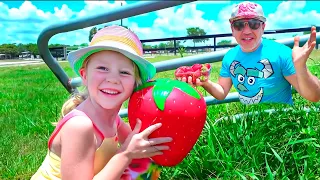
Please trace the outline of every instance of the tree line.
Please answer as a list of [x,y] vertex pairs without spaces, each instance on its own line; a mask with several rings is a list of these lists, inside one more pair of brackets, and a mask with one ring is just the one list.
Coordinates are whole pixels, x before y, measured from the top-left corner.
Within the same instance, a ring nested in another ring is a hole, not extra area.
[[[31,54],[35,56],[40,54],[37,46],[37,44],[33,43],[24,44],[20,43],[18,44],[14,43],[12,44],[1,44],[0,47],[0,54],[6,54],[11,56],[12,57],[17,57],[24,52],[28,51]],[[63,46],[68,47],[71,49],[77,49],[78,46],[73,46],[61,44],[51,44],[50,43],[49,48],[55,47],[59,47]],[[79,46],[88,46],[86,45],[88,44],[84,43]]]
[[[24,52],[28,51],[31,54],[35,56],[40,54],[36,43],[30,43],[26,44],[18,43],[20,44],[14,43],[10,44],[1,44],[0,47],[0,54],[6,54],[11,56],[12,57],[17,57]],[[198,27],[191,27],[186,29],[187,35],[188,36],[201,36],[206,35],[206,32],[202,29]],[[175,42],[172,41],[165,43],[160,43],[157,45],[149,45],[143,44],[143,48],[146,49],[167,48],[172,48],[174,47],[174,43]],[[87,42],[82,44],[80,45],[73,45],[55,44],[51,44],[50,43],[49,48],[54,47],[59,47],[63,46],[68,47],[69,50],[74,50],[78,49],[79,46],[88,46]],[[102,28],[93,27],[89,32],[89,36],[88,38],[89,42],[90,42],[96,32]],[[198,43],[208,41],[208,39],[193,39],[194,47],[196,43]],[[181,41],[176,41],[177,48],[178,47],[180,47],[183,42]],[[122,26],[124,27],[130,29],[126,26]]]
[[[199,27],[190,27],[186,29],[186,36],[190,37],[193,36],[203,36],[207,34],[204,29],[202,29]],[[174,46],[174,42],[172,41],[168,41],[170,42],[163,43],[163,42],[156,45],[148,45],[143,43],[143,48],[146,49],[158,49],[173,48]],[[92,27],[89,33],[88,39],[89,41],[90,42],[93,37],[101,28],[93,27]],[[205,42],[209,40],[208,38],[203,38],[205,39],[194,39],[192,40],[195,48],[196,43],[198,43]],[[176,41],[176,46],[178,47],[182,47],[182,43],[187,42],[185,41]],[[231,44],[231,41],[222,41],[223,45],[224,44],[228,43]],[[131,29],[126,26],[121,25],[124,27],[128,29]],[[131,31],[135,32],[132,30],[131,30]],[[104,27],[106,27],[105,25]]]
[[[7,54],[11,56],[11,57],[15,57],[19,56],[22,52],[29,51],[33,56],[39,55],[37,44],[33,43],[23,44],[18,44],[14,43],[12,44],[4,44],[0,45],[0,54]],[[170,41],[165,43],[162,42],[156,45],[149,45],[143,44],[143,48],[146,49],[158,49],[173,48],[174,46],[174,41]],[[204,30],[198,27],[191,27],[186,29],[186,33],[188,37],[195,36],[203,36],[207,34]],[[63,46],[68,47],[69,50],[74,50],[78,49],[79,46],[88,46],[87,42],[82,44],[80,45],[73,45],[55,44],[51,44],[50,43],[49,48],[54,47],[59,47]],[[90,42],[96,32],[102,28],[93,27],[89,32],[88,40]],[[193,44],[195,48],[196,43],[199,43],[208,41],[208,37],[203,39],[193,39]],[[218,41],[217,45],[229,45],[231,44],[231,40],[223,40],[219,42]],[[183,47],[182,43],[187,42],[185,41],[176,41],[176,47]],[[305,34],[310,34],[310,31],[306,31],[302,33]],[[130,29],[126,26],[122,26],[124,27]],[[276,39],[272,38],[270,39],[274,40]]]

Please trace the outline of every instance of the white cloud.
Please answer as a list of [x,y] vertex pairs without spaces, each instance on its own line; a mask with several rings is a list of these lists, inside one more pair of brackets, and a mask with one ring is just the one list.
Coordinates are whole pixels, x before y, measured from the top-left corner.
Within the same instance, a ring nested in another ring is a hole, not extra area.
[[58,7],[54,7],[54,11],[55,11],[54,15],[58,18],[60,19],[58,20],[69,20],[72,16],[74,13],[67,5],[63,4],[60,10]]
[[[201,1],[193,3],[184,4],[179,8],[169,8],[157,11],[156,14],[158,16],[154,21],[152,27],[148,28],[139,28],[138,23],[131,23],[130,26],[134,25],[135,32],[144,39],[162,38],[166,37],[183,36],[187,36],[187,32],[186,29],[190,27],[199,27],[203,29],[208,34],[231,33],[230,26],[228,20],[231,11],[230,10],[232,6],[227,6],[219,12],[218,18],[219,17],[218,21],[210,20],[203,17],[205,12],[198,9],[197,8],[198,3],[203,4],[207,1]],[[194,45],[191,41],[187,41],[185,45]],[[205,44],[213,44],[213,39],[211,39]],[[210,4],[214,3],[230,3],[228,2],[210,2]],[[218,41],[223,40],[227,38],[219,38]],[[158,42],[154,44],[158,44]]]
[[[199,27],[205,30],[208,34],[231,33],[229,21],[228,21],[233,4],[229,1],[198,1],[185,4],[178,7],[167,8],[155,12],[156,18],[151,22],[152,26],[148,27],[141,21],[133,21],[129,19],[123,19],[123,24],[127,25],[131,29],[138,35],[140,39],[149,39],[170,37],[179,36],[187,36],[186,28],[191,27]],[[2,2],[0,2],[0,28],[0,33],[4,35],[0,42],[0,44],[8,42],[36,43],[38,36],[42,30],[50,25],[76,18],[82,18],[95,15],[109,11],[119,7],[127,5],[126,1],[115,1],[112,3],[105,1],[85,1],[85,6],[78,12],[74,11],[71,6],[65,4],[60,7],[53,7],[52,12],[48,11],[44,11],[35,6],[29,1],[24,1],[20,7],[14,8],[10,8]],[[306,2],[302,1],[288,1],[279,4],[276,11],[267,15],[267,23],[266,30],[273,29],[279,29],[301,27],[305,27],[316,23],[320,18],[320,13],[315,10],[305,11]],[[86,28],[64,33],[58,34],[51,38],[49,43],[74,44],[88,43],[88,38],[89,30],[93,27]],[[214,4],[226,4],[223,8],[213,11],[209,10],[205,12],[199,9],[200,5],[211,5]],[[205,13],[211,13],[218,16],[216,21]],[[134,19],[144,19],[149,20],[150,18],[148,14],[143,14],[141,18]],[[120,19],[116,22],[110,22],[113,24],[120,24]],[[232,38],[219,38],[217,42],[223,40]],[[106,24],[101,24],[96,27],[102,27]],[[210,40],[211,45],[214,40]]]
[[7,17],[8,15],[8,13],[9,9],[7,5],[2,2],[0,2],[0,18],[3,19]]
[[197,5],[193,3],[189,4],[184,4],[179,8],[169,8],[157,11],[156,14],[158,17],[154,20],[152,28],[144,28],[140,31],[137,25],[135,25],[136,31],[137,33],[142,35],[145,39],[170,37],[179,36],[187,36],[187,32],[186,29],[190,27],[199,27],[203,29],[209,34],[218,31],[219,26],[215,21],[211,20],[207,20],[203,18],[204,12],[197,9]]
[[286,2],[282,2],[277,8],[276,12],[272,13],[267,16],[267,24],[266,29],[271,29],[288,28],[292,28],[307,27],[316,23],[316,21],[320,19],[320,13],[314,10],[308,11],[307,11],[303,13],[301,11],[305,8],[306,2],[302,1],[290,1]]
[[224,1],[202,1],[192,2],[194,3],[204,5],[220,4],[228,4],[232,1],[226,1],[228,0]]
[[66,21],[72,16],[73,12],[68,6],[64,5],[60,8],[54,7],[55,14],[53,14],[50,12],[44,12],[43,10],[39,9],[29,1],[26,1],[21,4],[21,6],[17,8],[13,8],[9,9],[8,6],[2,3],[0,5],[0,18],[3,23],[3,27],[0,32],[6,34],[5,38],[1,39],[0,43],[4,43],[8,42],[13,43],[35,43],[42,29],[46,28],[50,24],[55,23],[59,21]]
[[127,3],[124,1],[114,1],[114,3],[110,3],[107,1],[85,1],[85,5],[83,9],[79,12],[77,16],[80,17],[84,17],[90,15],[92,15],[92,12],[94,12],[94,14],[97,14],[112,10],[113,9],[118,7],[125,6]]
[[[115,1],[114,3],[110,3],[106,1],[85,1],[85,5],[81,11],[77,12],[70,11],[70,9],[65,5],[63,5],[60,11],[63,11],[63,16],[59,19],[65,18],[66,20],[70,19],[73,15],[77,18],[87,18],[87,17],[103,13],[114,9],[118,7],[125,6],[127,2],[123,1]],[[69,32],[59,34],[54,36],[50,42],[58,42],[73,45],[77,44],[78,45],[84,43],[88,43],[89,32],[92,27],[89,27],[85,28]],[[95,26],[99,28],[100,28],[104,26],[106,24],[102,24],[100,25]],[[123,19],[123,23],[127,24],[128,19]],[[105,23],[107,24],[111,24],[116,22],[109,22],[111,23]]]
[[30,17],[34,16],[36,13],[37,8],[29,1],[25,1],[19,8],[20,9],[14,8],[10,9],[9,12],[9,18],[14,20],[19,19],[28,19]]
[[[310,25],[317,25],[316,23],[320,18],[320,12],[315,11],[317,10],[305,11],[303,13],[303,9],[307,6],[305,1],[287,1],[279,4],[276,11],[274,13],[270,13],[267,17],[266,28],[266,30],[283,29],[293,28],[310,27],[312,26]],[[291,37],[296,34],[300,35],[303,33],[286,33],[287,34],[264,35],[267,37],[273,37],[277,39]]]
[[[171,32],[187,35],[186,28],[193,27],[198,27],[203,28],[206,32],[215,31],[217,30],[217,26],[218,26],[215,21],[203,19],[202,15],[203,17],[204,12],[199,10],[196,8],[196,4],[185,4],[180,8],[178,8],[175,12],[174,8],[171,8],[163,10],[157,11],[158,18],[154,21],[153,27],[156,28],[164,28]],[[186,33],[181,33],[181,31],[183,32],[184,31]]]
[[[83,16],[91,15],[104,12],[122,5],[120,1],[116,1],[112,4],[108,2],[104,1],[86,1],[83,9],[79,12],[75,12],[65,4],[62,5],[61,8],[57,7],[53,7],[53,13],[49,12],[50,11],[45,12],[34,5],[29,1],[24,1],[19,8],[11,8],[9,9],[7,5],[0,1],[0,13],[1,27],[5,27],[0,30],[0,34],[5,34],[6,36],[0,40],[0,44],[9,42],[12,43],[36,43],[38,37],[41,31],[52,24],[55,24],[75,18]],[[70,32],[58,34],[52,37],[49,43],[54,43],[79,44],[88,42],[88,33],[91,27],[86,28]],[[127,2],[122,2],[123,7]]]
[[[131,23],[130,24],[130,29],[135,33],[136,33],[140,40],[149,39],[155,39],[161,37],[168,37],[173,36],[169,34],[164,30],[160,28],[146,27],[142,27],[144,28],[139,27],[137,23],[133,22]],[[157,42],[155,43],[146,43],[149,44],[158,44],[161,42]]]

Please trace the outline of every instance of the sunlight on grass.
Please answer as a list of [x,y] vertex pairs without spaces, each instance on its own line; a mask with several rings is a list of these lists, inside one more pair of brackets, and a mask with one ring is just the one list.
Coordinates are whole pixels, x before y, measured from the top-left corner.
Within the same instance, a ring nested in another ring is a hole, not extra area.
[[[206,127],[194,148],[183,162],[175,167],[164,169],[161,175],[161,179],[264,179],[319,179],[320,169],[320,159],[319,155],[320,145],[320,133],[319,112],[311,110],[320,107],[320,103],[311,103],[304,100],[298,95],[294,95],[295,105],[291,107],[286,105],[259,105],[245,106],[238,103],[233,103],[209,106]],[[47,150],[47,141],[54,128],[51,124],[59,119],[62,105],[70,95],[45,64],[28,66],[0,68],[0,102],[1,106],[0,113],[1,138],[0,155],[0,179],[29,179],[36,171],[42,162]],[[320,71],[320,51],[314,51],[308,63],[311,72],[318,75]],[[230,118],[216,123],[215,120],[224,117],[230,117],[235,114],[256,111],[262,113],[244,116],[236,120]],[[213,63],[212,81],[217,81],[221,62]],[[156,78],[173,78],[174,70],[158,73]],[[151,62],[156,62],[179,57],[180,56],[163,56],[150,59]],[[60,62],[69,76],[75,77],[67,62]],[[274,109],[278,111],[271,114],[263,111],[267,109]],[[303,110],[304,107],[312,108],[308,113]],[[200,86],[198,89],[206,96],[207,95]],[[285,108],[293,108],[285,112]]]

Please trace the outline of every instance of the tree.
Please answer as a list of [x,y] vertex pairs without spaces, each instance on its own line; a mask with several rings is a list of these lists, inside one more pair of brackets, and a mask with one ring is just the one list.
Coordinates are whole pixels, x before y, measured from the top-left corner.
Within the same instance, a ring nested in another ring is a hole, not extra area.
[[185,57],[183,55],[186,51],[186,49],[182,46],[178,48],[178,52],[179,52],[181,57]]
[[97,29],[98,28],[95,27],[91,28],[91,29],[89,33],[89,41],[90,43],[93,37],[97,32]]
[[87,47],[88,45],[88,43],[84,43],[80,44],[80,47]]
[[61,44],[51,44],[47,47],[51,48],[54,47],[60,47],[65,46],[67,45]]
[[217,45],[230,45],[231,44],[231,40],[223,40],[219,42],[218,41]]
[[27,50],[24,44],[21,43],[17,45],[17,49],[18,47],[19,54]]
[[147,45],[143,43],[142,46],[143,44],[143,49],[152,49],[152,46],[151,45]]
[[166,44],[165,43],[161,43],[157,46],[160,48],[165,49],[166,48]]
[[[187,31],[188,36],[202,36],[206,35],[206,32],[202,29],[198,27],[191,27],[186,29]],[[208,41],[208,38],[203,38],[205,39],[193,39],[194,46],[195,48],[195,43],[198,43]]]
[[0,54],[8,54],[12,57],[10,58],[17,57],[19,53],[19,51],[18,47],[14,44],[4,44],[0,45]]
[[169,48],[174,48],[174,41],[170,41],[166,43],[166,47]]
[[39,55],[39,51],[37,45],[37,44],[30,43],[28,44],[24,46],[26,46],[26,50],[28,51],[35,56],[35,55]]

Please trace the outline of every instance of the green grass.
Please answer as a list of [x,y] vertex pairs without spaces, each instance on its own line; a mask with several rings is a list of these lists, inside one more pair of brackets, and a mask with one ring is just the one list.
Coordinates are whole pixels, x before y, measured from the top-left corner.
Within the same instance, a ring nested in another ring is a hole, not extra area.
[[[287,112],[282,111],[290,106],[283,105],[260,105],[244,106],[237,102],[233,103],[209,106],[208,111],[207,123],[202,134],[194,148],[181,164],[171,168],[165,167],[161,175],[161,179],[298,179],[319,179],[320,169],[320,159],[319,155],[320,145],[320,121],[319,113],[314,111],[307,113],[303,111],[303,107],[319,108],[320,103],[311,103],[304,100],[298,95],[294,95],[295,105]],[[61,106],[70,95],[64,88],[45,64],[28,66],[0,68],[0,135],[1,139],[0,150],[0,179],[29,179],[38,168],[46,155],[48,139],[54,128],[51,124],[59,118]],[[237,120],[225,120],[215,123],[218,118],[246,112],[262,111],[271,108],[277,109],[279,112],[271,114],[263,113],[259,115],[245,116]],[[308,65],[313,74],[320,73],[320,51],[314,51]],[[211,79],[216,82],[221,63],[214,63]],[[157,78],[173,78],[173,71],[157,73]],[[180,57],[178,56],[164,56],[151,59],[149,60],[155,62]],[[68,75],[74,75],[67,62],[61,62],[62,67],[66,70]],[[207,95],[200,87],[201,92]]]
[[[205,129],[194,148],[186,159],[176,168],[166,168],[163,174],[163,179],[255,179],[314,179],[319,178],[320,169],[319,140],[320,135],[319,124],[320,117],[318,112],[310,112],[308,114],[296,107],[291,111],[286,112],[280,111],[284,106],[271,106],[280,112],[272,114],[264,113],[235,120],[229,119],[215,124],[214,118],[220,113],[216,111],[211,111]],[[239,105],[233,105],[238,107],[242,112],[246,112],[255,110],[261,112],[264,108],[256,106],[250,108]]]

